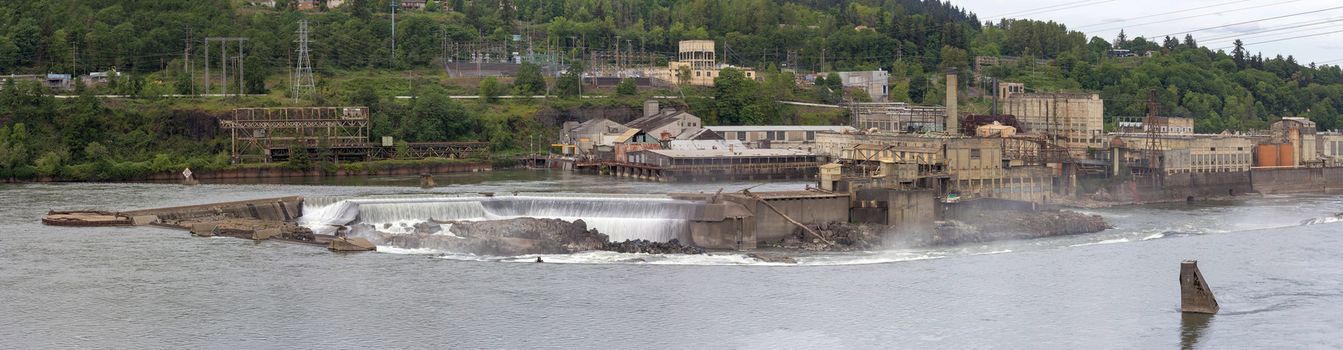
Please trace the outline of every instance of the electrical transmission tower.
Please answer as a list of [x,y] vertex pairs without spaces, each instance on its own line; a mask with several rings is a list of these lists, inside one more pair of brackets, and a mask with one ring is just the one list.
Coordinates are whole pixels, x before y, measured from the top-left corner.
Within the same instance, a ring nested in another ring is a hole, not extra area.
[[308,34],[308,20],[302,20],[298,30],[299,39],[297,40],[299,44],[298,49],[297,59],[295,64],[294,75],[291,79],[291,94],[296,102],[305,96],[310,97],[314,95],[315,83],[312,73],[312,68],[310,57]]

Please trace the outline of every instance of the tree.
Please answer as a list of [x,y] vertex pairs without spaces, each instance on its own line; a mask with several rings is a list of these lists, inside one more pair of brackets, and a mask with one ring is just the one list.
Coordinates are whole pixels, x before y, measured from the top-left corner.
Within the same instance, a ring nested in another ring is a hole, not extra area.
[[923,76],[916,76],[911,79],[908,94],[912,101],[923,101],[925,96],[927,93],[930,86],[928,79]]
[[581,78],[584,67],[582,62],[572,62],[568,70],[556,81],[556,89],[559,95],[563,97],[575,97],[580,95],[581,91]]
[[538,65],[528,62],[520,65],[518,73],[513,85],[518,94],[528,96],[543,95],[546,91],[546,84],[544,78]]
[[409,114],[409,119],[403,123],[402,133],[407,141],[418,142],[432,142],[455,141],[474,139],[478,126],[461,105],[451,100],[444,89],[436,85],[431,85],[415,100]]
[[688,83],[691,81],[691,75],[692,71],[689,66],[683,65],[677,67],[676,72],[677,84],[680,85]]
[[1244,48],[1244,44],[1240,39],[1236,39],[1233,43],[1232,58],[1236,65],[1238,69],[1245,69],[1247,65],[1246,59],[1247,53]]
[[304,141],[296,139],[289,145],[289,155],[285,167],[292,170],[297,170],[306,171],[312,169],[313,166],[311,157]]
[[351,102],[356,106],[363,106],[369,109],[370,114],[377,114],[380,110],[380,100],[373,88],[370,86],[364,85],[357,88],[351,98]]
[[484,101],[492,103],[497,101],[499,96],[505,91],[505,87],[494,77],[487,77],[483,79],[478,88],[479,95]]
[[633,78],[624,78],[616,87],[616,92],[618,95],[622,95],[629,96],[638,94],[636,82]]
[[733,68],[727,68],[720,71],[719,75],[714,80],[713,94],[715,98],[715,114],[718,123],[726,125],[741,125],[764,119],[757,114],[759,110],[746,108],[755,103],[753,99],[757,88],[755,81],[746,77],[745,73],[739,69]]

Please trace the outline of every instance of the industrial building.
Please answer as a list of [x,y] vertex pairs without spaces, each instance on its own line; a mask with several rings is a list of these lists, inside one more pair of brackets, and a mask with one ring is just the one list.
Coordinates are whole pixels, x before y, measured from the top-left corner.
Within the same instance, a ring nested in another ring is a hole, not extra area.
[[756,79],[756,72],[748,68],[733,67],[725,63],[719,63],[716,54],[715,42],[711,40],[684,40],[679,42],[677,59],[668,63],[667,69],[659,74],[650,74],[656,77],[679,84],[686,84],[700,86],[714,86],[714,79],[718,77],[722,69],[732,67],[743,71],[748,79]]
[[734,180],[787,179],[804,179],[814,177],[818,170],[818,166],[824,163],[824,158],[812,153],[794,150],[752,149],[728,149],[669,150],[671,149],[650,149],[628,153],[622,162],[611,164],[611,175],[661,181]]
[[871,103],[847,103],[856,128],[863,130],[874,130],[893,132],[925,132],[946,130],[948,108],[939,106],[916,106],[900,102],[875,102]]
[[899,188],[929,188],[939,192],[995,198],[1039,201],[1051,198],[1057,170],[1041,162],[1048,160],[1038,156],[1041,152],[1033,141],[1009,138],[994,138],[878,132],[861,133],[818,133],[816,144],[818,152],[844,164],[849,177],[865,179],[854,183],[863,183],[870,187]]
[[810,148],[814,142],[817,134],[827,132],[836,132],[841,133],[858,131],[854,128],[849,126],[793,126],[769,125],[767,126],[708,126],[704,128],[714,131],[723,138],[729,140],[736,140],[758,149],[803,149]]
[[[1256,142],[1253,137],[1240,135],[1205,134],[1113,133],[1107,147],[1114,150],[1108,154],[1118,153],[1120,162],[1130,168],[1143,168],[1163,174],[1236,172],[1249,171],[1254,164],[1253,154]],[[1105,157],[1112,163],[1116,158]],[[1146,170],[1134,169],[1139,173]]]
[[1097,94],[1060,93],[1009,93],[1002,102],[1002,114],[1014,115],[1023,128],[1018,132],[1045,136],[1053,143],[1067,148],[1072,156],[1078,158],[1085,158],[1090,150],[1102,149],[1104,140],[1103,119],[1104,103]]

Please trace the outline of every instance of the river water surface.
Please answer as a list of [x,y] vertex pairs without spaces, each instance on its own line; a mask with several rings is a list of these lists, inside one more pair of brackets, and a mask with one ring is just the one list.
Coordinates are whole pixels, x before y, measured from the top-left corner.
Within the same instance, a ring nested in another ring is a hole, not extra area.
[[[756,183],[655,184],[558,173],[499,172],[437,178],[443,186],[427,192],[414,187],[414,178],[375,178],[343,183],[183,186],[159,184],[50,184],[0,185],[0,348],[450,348],[756,349],[903,348],[1343,348],[1343,223],[1301,225],[1303,221],[1343,212],[1343,198],[1332,196],[1247,197],[1238,201],[1097,209],[1118,228],[1095,234],[935,249],[802,256],[798,267],[752,263],[733,252],[704,256],[638,256],[605,252],[545,257],[547,264],[523,263],[535,257],[471,257],[388,250],[379,253],[335,254],[311,246],[221,238],[200,239],[164,228],[62,228],[41,226],[39,219],[49,209],[124,209],[160,207],[287,195],[320,196],[495,192],[645,193],[734,191]],[[1223,309],[1214,317],[1183,317],[1179,311],[1178,269],[1182,259],[1197,259]],[[754,190],[801,190],[803,183],[768,183]]]

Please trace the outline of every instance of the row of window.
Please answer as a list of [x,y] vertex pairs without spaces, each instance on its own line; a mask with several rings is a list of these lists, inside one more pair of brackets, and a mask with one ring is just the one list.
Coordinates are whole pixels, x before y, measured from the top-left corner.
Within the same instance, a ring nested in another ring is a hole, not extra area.
[[[755,140],[788,141],[800,141],[798,140],[788,140],[786,131],[764,131],[764,138],[757,137]],[[728,135],[724,135],[726,139],[734,138],[744,142],[748,141],[748,132],[743,132],[739,131],[737,132],[727,132],[724,134],[736,134],[732,136]],[[806,131],[804,135],[804,141],[815,141],[815,131]],[[754,132],[758,134],[763,132]]]

